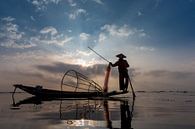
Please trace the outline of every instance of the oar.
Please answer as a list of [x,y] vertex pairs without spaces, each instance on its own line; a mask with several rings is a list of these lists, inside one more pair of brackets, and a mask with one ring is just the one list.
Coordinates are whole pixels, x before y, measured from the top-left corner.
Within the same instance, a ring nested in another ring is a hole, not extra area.
[[132,85],[130,77],[129,76],[129,81],[131,88],[133,96],[133,98],[134,100],[136,96]]

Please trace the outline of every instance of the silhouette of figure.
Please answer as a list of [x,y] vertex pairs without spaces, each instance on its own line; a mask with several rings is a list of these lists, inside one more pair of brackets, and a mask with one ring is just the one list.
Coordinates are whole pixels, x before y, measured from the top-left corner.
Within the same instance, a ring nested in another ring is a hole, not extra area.
[[110,62],[110,64],[113,68],[114,67],[118,66],[119,76],[119,80],[120,90],[127,91],[128,87],[129,79],[128,71],[127,69],[129,66],[128,62],[122,58],[126,58],[126,56],[121,53],[121,54],[116,55],[117,58],[118,56],[119,60],[113,64]]
[[[130,112],[129,108],[128,101],[121,101],[120,107],[121,113],[121,129],[134,129],[132,128],[131,127],[132,116],[132,112]],[[132,110],[133,112],[133,109]]]
[[[134,107],[134,99],[132,103],[132,107],[130,108],[132,108],[131,112],[129,106],[128,101],[124,100],[126,101],[121,100],[123,101],[120,101],[120,111],[121,115],[120,113],[121,117],[121,127],[120,129],[134,129],[131,126],[132,119],[133,115]],[[111,119],[110,118],[110,114],[109,110],[108,101],[106,100],[104,100],[104,115],[106,120],[107,128],[112,129],[118,129],[120,128],[113,128]]]

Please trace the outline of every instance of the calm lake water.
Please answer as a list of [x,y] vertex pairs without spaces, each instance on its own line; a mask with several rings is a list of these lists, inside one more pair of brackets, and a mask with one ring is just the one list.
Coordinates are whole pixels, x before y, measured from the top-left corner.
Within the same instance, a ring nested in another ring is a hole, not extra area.
[[92,100],[82,99],[78,100],[74,99],[64,100],[47,100],[41,101],[35,98],[28,98],[32,96],[24,93],[16,93],[14,96],[15,105],[13,107],[13,99],[11,93],[0,93],[0,128],[3,129],[108,129],[120,129],[118,128],[126,129],[130,128],[139,129],[195,129],[195,92],[189,92],[185,93],[181,92],[136,92],[137,96],[134,102],[131,97],[118,97],[113,99],[107,100]]

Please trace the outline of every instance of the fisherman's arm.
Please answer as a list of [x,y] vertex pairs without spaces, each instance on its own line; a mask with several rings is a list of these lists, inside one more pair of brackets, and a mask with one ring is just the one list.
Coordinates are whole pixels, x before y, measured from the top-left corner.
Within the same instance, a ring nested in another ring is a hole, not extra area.
[[109,66],[110,64],[113,68],[114,67],[118,66],[118,61],[113,64],[111,63],[113,62],[109,62]]

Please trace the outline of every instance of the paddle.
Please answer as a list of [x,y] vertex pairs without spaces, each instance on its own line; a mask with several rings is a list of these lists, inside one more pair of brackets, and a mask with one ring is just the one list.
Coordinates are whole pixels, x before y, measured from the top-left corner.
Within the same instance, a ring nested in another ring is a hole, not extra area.
[[129,81],[131,88],[133,96],[133,98],[134,100],[136,96],[132,85],[130,77],[129,76]]

